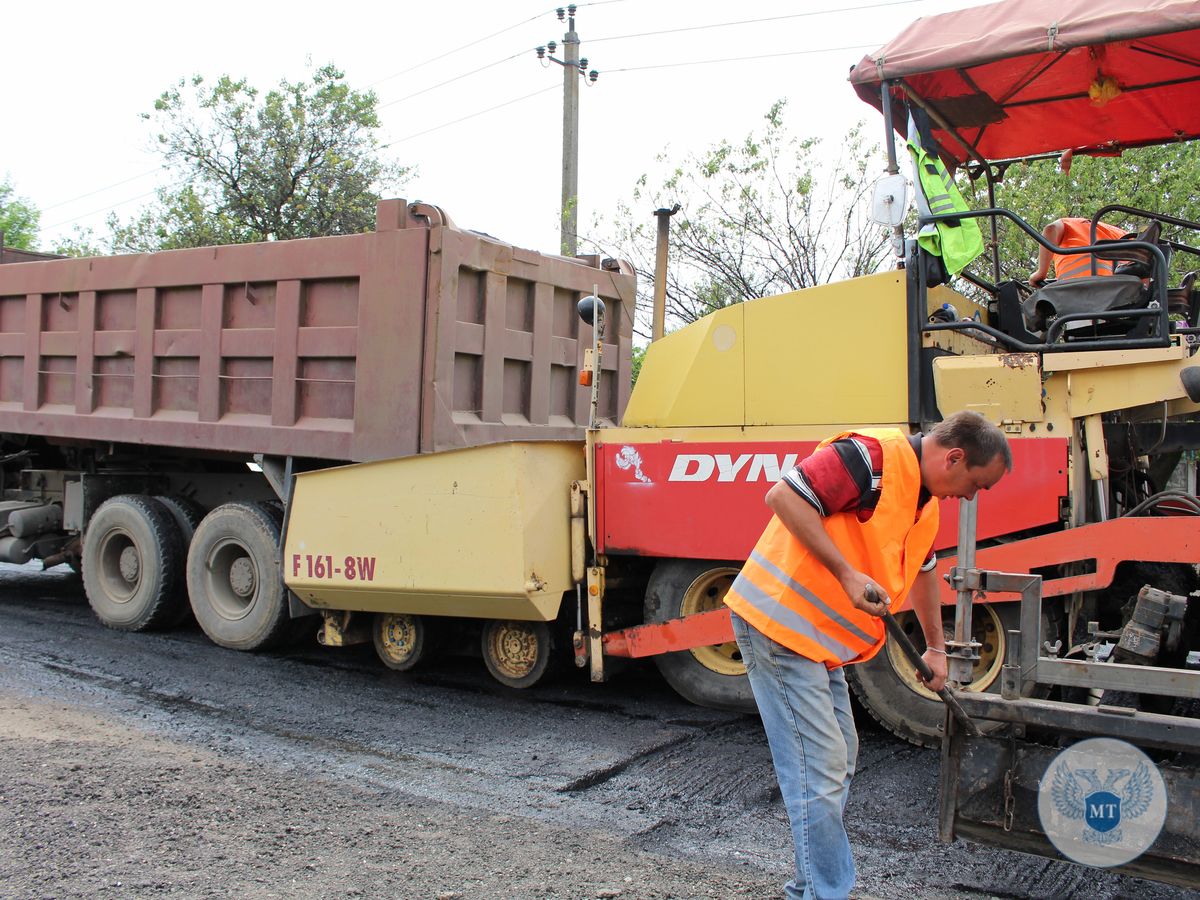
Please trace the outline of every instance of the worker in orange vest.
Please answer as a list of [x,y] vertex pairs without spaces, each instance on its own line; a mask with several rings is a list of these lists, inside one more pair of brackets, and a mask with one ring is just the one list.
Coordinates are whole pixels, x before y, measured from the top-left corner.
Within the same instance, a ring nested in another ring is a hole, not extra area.
[[726,597],[735,634],[764,725],[793,834],[796,858],[795,876],[784,886],[787,898],[846,898],[855,883],[855,867],[842,817],[859,749],[843,666],[871,659],[885,643],[881,613],[910,600],[928,644],[923,657],[935,676],[926,686],[935,691],[944,686],[947,670],[941,612],[932,546],[938,527],[938,498],[970,498],[996,484],[1013,464],[1004,433],[975,412],[959,412],[942,421],[927,434],[908,435],[898,429],[867,429],[830,438],[770,489],[765,500],[774,514]]
[[[1092,275],[1092,254],[1055,254],[1045,247],[1039,246],[1038,268],[1029,276],[1029,284],[1033,287],[1041,287],[1048,275],[1051,262],[1053,262],[1056,280],[1062,280]],[[1091,220],[1071,217],[1058,219],[1048,224],[1043,230],[1043,236],[1051,243],[1064,249],[1091,245]],[[1106,223],[1098,222],[1096,228],[1096,241],[1118,240],[1125,236],[1127,232]],[[1112,275],[1115,267],[1113,261],[1096,259],[1096,275]]]

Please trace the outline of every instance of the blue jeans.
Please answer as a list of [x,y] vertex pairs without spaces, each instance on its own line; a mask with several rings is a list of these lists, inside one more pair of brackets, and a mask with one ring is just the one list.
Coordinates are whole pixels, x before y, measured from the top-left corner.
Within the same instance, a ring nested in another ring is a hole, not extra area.
[[848,897],[857,876],[843,818],[858,751],[858,740],[852,716],[846,679],[842,668],[831,670],[776,643],[732,613],[733,627],[769,742],[775,770],[792,829],[796,857],[794,878],[785,885],[785,897],[809,900],[831,900]]

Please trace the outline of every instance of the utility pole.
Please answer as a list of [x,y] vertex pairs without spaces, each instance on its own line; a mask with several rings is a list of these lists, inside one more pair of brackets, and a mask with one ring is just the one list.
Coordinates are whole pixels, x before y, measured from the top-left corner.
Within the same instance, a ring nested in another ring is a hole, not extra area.
[[588,59],[579,57],[581,42],[575,28],[576,4],[556,9],[559,21],[566,21],[567,31],[563,38],[563,60],[553,57],[558,45],[553,41],[536,48],[538,58],[546,64],[553,61],[563,68],[562,185],[560,221],[560,253],[573,258],[577,251],[579,124],[579,81],[584,78],[589,85],[596,82],[600,72],[595,70],[587,71]]

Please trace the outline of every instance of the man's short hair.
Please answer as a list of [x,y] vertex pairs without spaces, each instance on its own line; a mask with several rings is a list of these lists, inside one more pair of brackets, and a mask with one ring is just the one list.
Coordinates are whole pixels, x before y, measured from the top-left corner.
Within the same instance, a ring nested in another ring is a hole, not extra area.
[[968,466],[976,467],[989,465],[998,455],[1003,458],[1006,471],[1011,471],[1013,464],[1011,449],[1003,432],[979,413],[967,409],[953,414],[937,424],[929,433],[941,446],[950,449],[963,449]]

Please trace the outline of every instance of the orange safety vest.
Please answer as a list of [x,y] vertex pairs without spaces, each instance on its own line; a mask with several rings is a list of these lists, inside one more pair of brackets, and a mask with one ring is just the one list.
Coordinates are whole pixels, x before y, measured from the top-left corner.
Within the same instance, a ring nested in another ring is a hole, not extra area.
[[[835,576],[786,528],[777,516],[773,516],[725,598],[725,603],[745,621],[776,642],[831,669],[872,658],[884,644],[885,630],[881,619],[855,608]],[[821,443],[819,449],[840,438],[858,434],[879,440],[884,450],[879,502],[870,519],[860,522],[855,511],[836,513],[822,519],[823,526],[848,563],[876,581],[888,594],[893,612],[904,602],[925,561],[938,529],[939,503],[932,498],[917,512],[921,483],[919,462],[906,435],[896,428],[842,433]]]
[[[1058,280],[1091,276],[1091,254],[1076,254],[1072,255],[1054,254],[1053,259],[1055,275]],[[1091,246],[1090,231],[1091,223],[1089,219],[1075,218],[1063,218],[1064,234],[1059,246],[1065,248]],[[1126,234],[1123,230],[1102,222],[1097,224],[1096,241],[1109,240],[1119,240]],[[1096,275],[1112,275],[1116,266],[1113,261],[1096,259]]]

